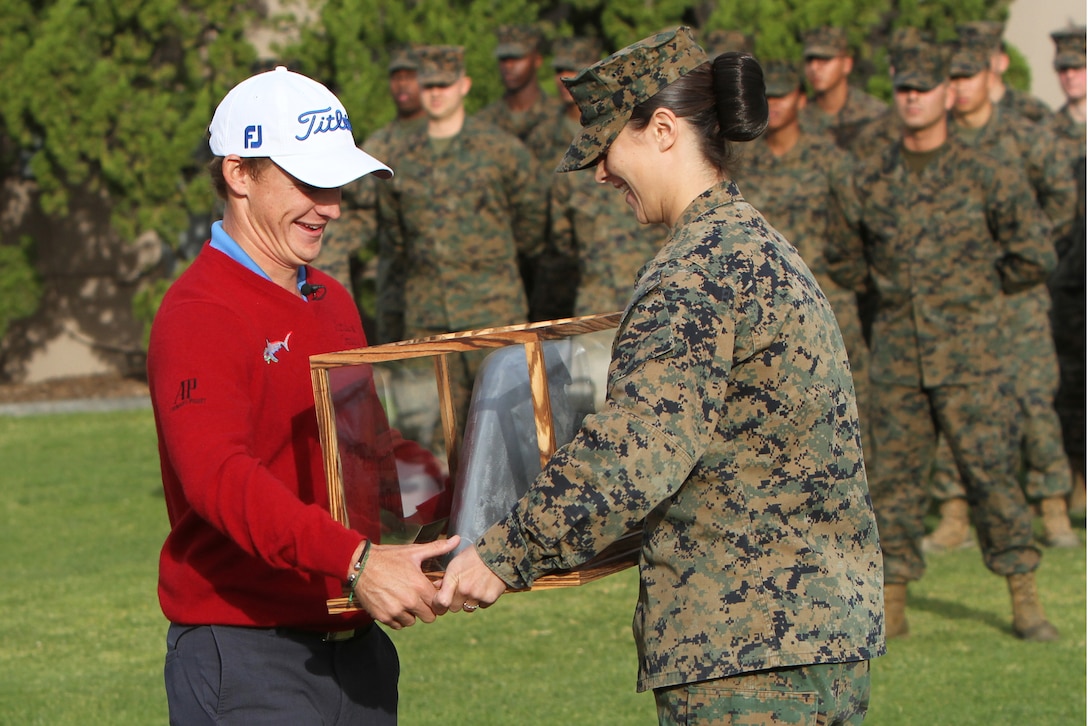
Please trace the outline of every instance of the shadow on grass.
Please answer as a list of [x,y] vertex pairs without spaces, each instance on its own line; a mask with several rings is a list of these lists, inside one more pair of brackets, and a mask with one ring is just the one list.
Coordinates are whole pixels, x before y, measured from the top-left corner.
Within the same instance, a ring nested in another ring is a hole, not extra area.
[[911,608],[921,610],[951,620],[972,621],[982,623],[1006,635],[1012,635],[1011,620],[1007,618],[999,616],[992,612],[973,608],[960,602],[931,597],[908,595],[908,615]]

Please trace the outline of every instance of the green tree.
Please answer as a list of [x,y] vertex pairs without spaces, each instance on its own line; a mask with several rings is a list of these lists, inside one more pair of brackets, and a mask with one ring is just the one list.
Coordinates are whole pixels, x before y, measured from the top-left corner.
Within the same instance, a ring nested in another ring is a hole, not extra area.
[[204,132],[217,99],[247,72],[256,54],[242,35],[249,13],[211,0],[166,1],[114,0],[58,0],[43,2],[1,0],[0,19],[6,33],[0,56],[0,105],[3,128],[29,156],[29,169],[39,185],[44,212],[65,215],[70,188],[106,189],[112,205],[112,222],[123,239],[133,239],[146,230],[155,230],[172,243],[186,224],[190,212],[210,209],[211,203],[201,172]]
[[[117,232],[129,240],[150,228],[174,245],[191,214],[208,213],[214,204],[203,180],[202,161],[206,155],[205,130],[216,103],[229,88],[250,72],[257,57],[244,32],[254,17],[250,3],[219,3],[209,0],[0,0],[0,22],[5,38],[0,47],[0,124],[22,155],[29,157],[28,167],[40,186],[42,207],[48,213],[64,215],[69,189],[80,186],[108,191]],[[388,49],[398,43],[452,43],[466,46],[466,65],[475,82],[468,109],[474,110],[501,95],[493,54],[495,25],[506,22],[542,22],[549,36],[574,33],[599,35],[611,51],[660,29],[678,24],[745,30],[754,37],[757,54],[799,57],[803,30],[826,22],[846,27],[859,53],[859,76],[880,90],[886,84],[884,48],[891,31],[905,25],[928,28],[947,38],[958,21],[985,18],[1005,19],[1010,0],[752,0],[746,3],[719,3],[706,0],[429,0],[325,0],[315,22],[301,28],[300,41],[278,50],[280,60],[327,83],[342,96],[360,139],[393,118],[394,111],[385,86]],[[1024,61],[1014,51],[1013,85],[1025,85]]]
[[[806,30],[822,25],[833,25],[845,28],[852,46],[856,50],[855,81],[874,94],[888,98],[891,92],[888,70],[887,49],[891,35],[897,28],[912,27],[930,31],[938,40],[947,41],[955,37],[955,26],[959,23],[974,20],[1006,20],[1011,0],[757,0],[747,3],[720,3],[707,19],[706,28],[740,29],[753,36],[756,56],[801,59],[802,37]],[[1014,64],[1007,79],[1017,87],[1026,88],[1029,79],[1025,60],[1014,52],[1012,56]]]
[[[215,202],[205,180],[206,128],[216,105],[229,88],[252,72],[259,58],[246,36],[260,3],[224,3],[205,0],[0,0],[0,167],[10,174],[30,173],[39,185],[41,207],[47,214],[66,215],[69,191],[81,188],[107,192],[114,228],[123,239],[133,239],[151,229],[175,247],[193,216],[210,214]],[[1010,0],[750,0],[744,3],[687,0],[323,0],[315,21],[304,25],[292,18],[273,19],[282,27],[299,27],[299,40],[276,50],[278,58],[260,60],[285,63],[326,83],[344,99],[359,140],[392,119],[395,112],[385,84],[389,47],[404,43],[448,43],[466,46],[466,66],[475,83],[468,105],[470,112],[497,98],[502,91],[494,59],[494,28],[501,23],[541,22],[548,37],[570,34],[599,35],[606,50],[615,50],[663,28],[686,23],[704,32],[716,28],[743,30],[753,36],[757,55],[800,58],[802,32],[823,23],[844,26],[858,52],[857,81],[876,94],[890,94],[885,46],[893,30],[906,26],[926,28],[947,39],[957,22],[973,19],[1006,19]],[[1022,57],[1012,49],[1011,85],[1026,89],[1030,80]],[[3,254],[13,258],[27,259],[25,246],[9,246]],[[157,290],[140,304],[153,313]],[[551,76],[546,64],[541,78]]]
[[405,44],[451,44],[464,46],[466,70],[473,80],[473,90],[466,106],[471,113],[501,95],[502,90],[493,53],[496,43],[494,30],[499,24],[537,22],[546,4],[540,0],[409,0],[403,3],[384,0],[327,0],[321,10],[320,23],[304,28],[299,42],[281,50],[284,57],[297,59],[301,70],[323,81],[339,94],[347,109],[359,141],[393,118],[395,111],[387,89],[387,67],[390,48]]

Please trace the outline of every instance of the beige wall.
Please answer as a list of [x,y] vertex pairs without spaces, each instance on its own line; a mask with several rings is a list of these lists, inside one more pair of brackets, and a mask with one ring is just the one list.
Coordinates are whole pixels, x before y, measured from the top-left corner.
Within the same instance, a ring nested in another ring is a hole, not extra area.
[[1027,57],[1032,73],[1032,93],[1056,109],[1065,102],[1052,67],[1054,48],[1050,33],[1065,26],[1071,21],[1075,24],[1085,25],[1088,14],[1084,0],[1015,0],[1011,6],[1005,34],[1005,39]]
[[[31,383],[49,379],[116,371],[126,374],[138,373],[143,367],[142,326],[133,316],[132,296],[160,260],[161,246],[154,235],[146,235],[135,243],[123,242],[109,226],[111,206],[105,194],[78,189],[69,192],[69,214],[61,220],[41,213],[34,182],[7,178],[0,187],[0,239],[18,239],[26,235],[35,241],[36,269],[42,282],[43,294],[39,310],[30,318],[14,322],[0,345],[0,378]],[[73,239],[81,240],[79,245],[70,244]]]

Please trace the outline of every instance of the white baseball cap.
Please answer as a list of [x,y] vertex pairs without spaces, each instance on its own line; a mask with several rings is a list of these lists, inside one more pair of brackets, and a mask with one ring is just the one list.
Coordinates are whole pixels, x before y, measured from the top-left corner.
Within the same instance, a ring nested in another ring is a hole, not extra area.
[[285,171],[306,184],[319,188],[337,188],[370,173],[386,179],[392,176],[391,169],[356,146],[347,113],[337,97],[323,85],[280,65],[273,70],[254,75],[235,86],[222,100],[216,110],[209,129],[211,151],[215,156],[268,157]]

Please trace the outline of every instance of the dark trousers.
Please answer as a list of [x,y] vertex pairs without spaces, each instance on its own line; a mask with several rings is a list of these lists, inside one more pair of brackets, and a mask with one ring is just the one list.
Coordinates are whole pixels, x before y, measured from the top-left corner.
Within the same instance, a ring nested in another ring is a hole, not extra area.
[[185,626],[169,625],[164,675],[171,723],[189,726],[196,724],[395,724],[397,720],[399,661],[394,645],[377,625],[349,641],[325,642],[322,635],[290,630],[217,626]]

